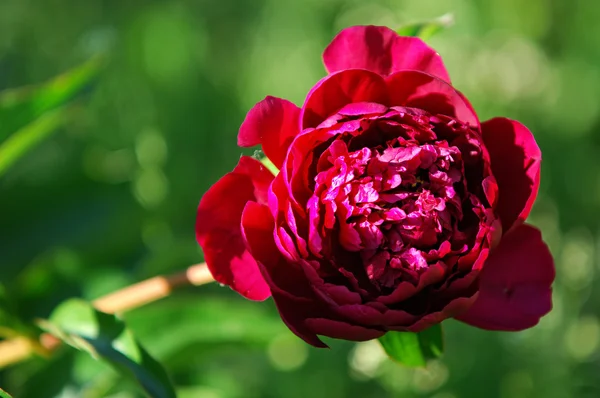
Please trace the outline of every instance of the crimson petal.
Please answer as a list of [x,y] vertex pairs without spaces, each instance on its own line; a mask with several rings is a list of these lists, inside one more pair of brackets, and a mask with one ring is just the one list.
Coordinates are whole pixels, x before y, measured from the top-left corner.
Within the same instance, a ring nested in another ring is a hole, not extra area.
[[480,274],[479,296],[473,305],[467,312],[456,318],[466,323],[483,329],[492,330],[517,331],[532,327],[538,323],[540,318],[549,312],[552,308],[551,287],[555,274],[553,259],[549,249],[543,241],[539,230],[523,223],[504,236],[499,246],[491,252]]
[[329,117],[335,114],[346,105],[361,102],[373,102],[386,105],[388,102],[388,95],[384,79],[379,75],[373,72],[362,69],[347,69],[329,75],[319,81],[311,90],[308,94],[301,113],[302,129],[316,127]]
[[397,72],[389,76],[386,80],[389,92],[391,106],[402,106],[419,108],[427,111],[433,114],[441,114],[449,116],[469,125],[474,128],[479,128],[479,121],[476,113],[469,101],[459,92],[447,82],[437,77],[423,72],[411,70]]
[[365,341],[374,339],[382,336],[386,332],[380,330],[354,325],[341,321],[323,318],[312,318],[305,321],[306,325],[316,334],[323,335],[334,338],[355,341]]
[[268,187],[274,177],[261,163],[252,158],[243,156],[233,171],[225,175],[206,192],[199,204],[196,223],[196,238],[204,253],[206,263],[212,275],[217,282],[228,285],[234,290],[246,297],[253,300],[264,300],[270,296],[270,290],[260,273],[256,262],[252,256],[247,250],[241,233],[240,222],[243,209],[248,201],[255,201],[266,202]]
[[536,199],[540,182],[541,152],[531,132],[519,122],[505,118],[494,118],[481,124],[484,142],[490,155],[492,172],[497,180],[499,191],[498,204],[496,208],[502,222],[503,231],[508,231],[514,224],[518,225],[525,221]]
[[324,51],[323,58],[327,71],[331,73],[346,69],[366,69],[385,76],[401,70],[419,70],[436,76],[446,81],[450,81],[447,71],[440,56],[419,38],[399,36],[396,32],[386,27],[376,26],[353,26],[343,30],[338,34]]
[[[274,221],[268,206],[249,201],[243,212],[242,219],[242,230],[245,241],[249,249],[257,260],[267,282],[271,286],[274,299],[282,319],[291,331],[311,345],[318,347],[327,347],[306,325],[302,308],[311,302],[301,297],[295,297],[291,291],[280,289],[269,273],[278,274],[283,267],[284,278],[287,273],[285,260],[276,247],[273,236]],[[295,288],[302,288],[300,280],[295,284]]]
[[265,154],[273,163],[277,168],[281,168],[289,146],[295,136],[299,134],[300,130],[299,119],[301,109],[289,101],[271,96],[267,96],[266,98],[255,105],[248,113],[240,128],[238,136],[238,145],[242,147],[250,147],[261,144]]

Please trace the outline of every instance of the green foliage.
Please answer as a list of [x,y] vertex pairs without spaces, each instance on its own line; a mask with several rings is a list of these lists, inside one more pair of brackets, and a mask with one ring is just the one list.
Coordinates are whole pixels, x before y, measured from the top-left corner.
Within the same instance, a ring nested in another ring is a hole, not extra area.
[[19,130],[45,113],[63,105],[72,99],[90,84],[97,76],[103,62],[101,58],[94,58],[86,63],[52,79],[41,85],[11,89],[0,92],[0,141],[5,139],[12,133]]
[[[264,305],[242,300],[219,298],[204,292],[201,306],[188,297],[172,297],[167,300],[137,310],[125,315],[126,323],[136,330],[142,330],[141,338],[160,347],[168,354],[185,347],[200,343],[211,344],[233,343],[254,346],[267,346],[274,336],[287,332],[285,326],[280,319],[270,312],[265,311]],[[162,339],[155,333],[156,329],[151,327],[155,322],[155,318],[164,319],[169,318],[169,330],[177,334],[178,338],[173,340],[168,332]]]
[[11,395],[10,395],[6,392],[4,390],[0,389],[0,398],[12,398]]
[[0,146],[0,176],[21,157],[55,131],[65,121],[65,109],[58,109],[42,115],[37,119],[8,137]]
[[36,331],[33,325],[28,324],[24,322],[19,318],[10,302],[6,290],[2,284],[0,284],[0,338],[11,338],[19,336],[27,336],[32,337],[36,335]]
[[8,302],[5,289],[0,283],[0,337],[12,337],[12,331],[10,328],[13,322],[12,315],[9,310],[8,306]]
[[453,14],[446,14],[437,18],[425,21],[407,24],[396,30],[397,33],[402,36],[418,37],[426,41],[436,34],[448,28],[454,24],[454,18]]
[[394,360],[409,367],[424,367],[429,359],[434,359],[440,357],[443,352],[443,336],[441,324],[437,324],[419,333],[401,332],[389,332],[379,338],[379,340],[386,353]]
[[41,85],[15,89],[11,89],[0,92],[0,176],[21,157],[56,130],[64,122],[68,108],[64,106],[91,83],[99,73],[102,62],[98,57],[86,63]]
[[38,323],[44,330],[58,338],[65,343],[92,356],[93,358],[107,362],[123,374],[135,380],[151,398],[170,398],[175,397],[175,392],[163,367],[154,359],[147,352],[134,337],[131,331],[126,328],[125,324],[113,315],[106,314],[94,309],[89,303],[78,299],[72,299],[59,305],[48,320],[43,320]]
[[[37,1],[1,0],[0,5],[0,89],[48,80],[117,38],[106,69],[77,108],[67,110],[59,126],[70,133],[48,135],[0,179],[0,281],[7,289],[8,314],[22,320],[48,317],[54,307],[71,296],[92,299],[148,277],[175,272],[202,259],[192,230],[199,198],[216,180],[234,167],[241,154],[254,154],[236,147],[236,134],[247,111],[266,95],[280,96],[301,105],[312,85],[325,75],[320,54],[336,32],[355,23],[397,26],[399,21],[422,21],[452,11],[457,24],[430,39],[443,58],[455,87],[466,95],[483,121],[500,115],[523,121],[533,132],[543,152],[542,187],[529,221],[540,228],[557,261],[553,311],[532,330],[516,333],[486,332],[452,320],[444,321],[445,352],[442,360],[431,360],[427,369],[412,369],[389,361],[377,341],[358,344],[329,340],[332,350],[319,350],[306,346],[306,358],[292,369],[280,368],[278,359],[290,357],[298,345],[286,346],[295,339],[280,320],[273,302],[253,303],[216,284],[194,289],[125,315],[128,327],[164,365],[182,397],[243,398],[414,398],[599,397],[598,358],[600,343],[599,234],[600,204],[599,120],[600,2],[587,2],[586,7],[575,7],[567,0],[362,1],[202,0],[83,2],[79,0]],[[51,358],[37,358],[0,371],[0,386],[19,398],[89,397],[140,398],[138,387],[83,351],[64,349]],[[27,120],[0,137],[0,142],[32,122]]]

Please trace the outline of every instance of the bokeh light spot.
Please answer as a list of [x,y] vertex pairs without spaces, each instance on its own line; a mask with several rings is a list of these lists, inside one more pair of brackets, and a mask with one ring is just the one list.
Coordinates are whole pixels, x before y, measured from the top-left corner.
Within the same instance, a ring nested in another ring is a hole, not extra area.
[[380,344],[377,340],[372,340],[370,341],[358,343],[350,354],[349,359],[349,364],[354,376],[359,379],[370,379],[376,376],[382,362],[386,360],[387,356]]
[[569,232],[565,237],[565,241],[558,264],[559,264],[562,277],[560,281],[574,290],[579,290],[589,285],[593,279],[593,259],[594,251],[593,238],[590,232],[586,229],[582,229]]
[[449,377],[449,371],[446,365],[442,362],[438,360],[432,360],[427,363],[426,368],[419,368],[415,370],[413,377],[413,388],[416,392],[423,393],[430,393],[442,387],[447,381]]
[[178,86],[194,78],[206,50],[205,34],[199,30],[200,25],[192,23],[186,15],[175,8],[165,8],[149,13],[143,21],[142,40],[143,60],[144,66],[150,78],[166,87],[173,86]]
[[567,351],[574,359],[582,361],[588,358],[597,351],[600,343],[600,324],[598,318],[594,316],[589,315],[581,318],[570,326],[565,336],[565,343]]
[[281,334],[271,341],[268,347],[268,356],[272,365],[277,369],[283,371],[292,371],[302,366],[306,362],[308,355],[308,350],[305,343],[294,335],[290,333],[284,333],[286,334]]
[[167,144],[159,131],[153,128],[147,128],[137,136],[135,150],[139,164],[143,167],[163,166],[167,158],[168,152]]
[[145,208],[153,208],[161,204],[168,194],[168,181],[163,173],[160,169],[152,168],[142,169],[136,178],[133,187],[135,197]]
[[517,397],[522,398],[526,398],[530,396],[534,390],[534,385],[533,380],[530,374],[524,371],[517,371],[510,373],[503,378],[501,385],[500,394],[501,398],[513,398]]

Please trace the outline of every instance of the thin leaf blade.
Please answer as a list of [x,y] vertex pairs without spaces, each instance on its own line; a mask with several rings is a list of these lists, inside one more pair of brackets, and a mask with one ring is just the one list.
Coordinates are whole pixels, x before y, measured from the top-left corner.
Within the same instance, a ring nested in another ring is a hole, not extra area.
[[395,31],[402,36],[418,37],[426,41],[436,34],[452,26],[454,22],[453,14],[446,14],[437,18],[425,21],[408,24],[404,25]]
[[42,115],[31,123],[17,131],[5,140],[0,146],[0,177],[19,159],[35,146],[48,137],[61,126],[65,119],[66,109],[58,109]]
[[378,340],[390,358],[409,367],[424,367],[428,359],[434,359],[440,357],[443,353],[443,336],[441,324],[437,324],[419,333],[403,332],[388,332]]
[[12,396],[5,391],[1,389],[0,390],[0,398],[12,398]]
[[103,64],[103,58],[97,57],[71,70],[40,85],[5,90],[0,92],[0,177],[19,159],[60,127],[65,120],[66,113],[69,109],[66,105],[95,80],[99,73]]
[[98,75],[104,62],[103,57],[97,57],[67,72],[39,85],[4,90],[0,92],[0,141],[4,140],[11,134],[27,125],[45,113],[64,105],[90,85]]
[[175,391],[164,368],[144,349],[124,323],[113,315],[103,313],[93,308],[91,304],[79,299],[73,299],[65,302],[58,306],[48,320],[39,321],[40,327],[74,348],[86,352],[94,358],[106,362],[122,373],[138,383],[151,398],[175,398]]

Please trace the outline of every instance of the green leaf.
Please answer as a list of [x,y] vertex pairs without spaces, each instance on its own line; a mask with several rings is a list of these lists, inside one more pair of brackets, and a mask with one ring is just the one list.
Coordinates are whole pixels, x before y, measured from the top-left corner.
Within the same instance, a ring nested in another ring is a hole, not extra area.
[[65,119],[65,113],[67,108],[62,108],[46,113],[28,125],[17,131],[0,145],[0,176],[2,176],[20,157],[24,155],[32,148],[55,131],[62,124]]
[[[288,332],[277,313],[268,310],[268,307],[255,305],[251,301],[237,300],[225,300],[221,297],[208,294],[203,297],[202,306],[197,305],[191,296],[182,293],[165,300],[158,302],[151,306],[142,307],[125,314],[127,322],[143,340],[152,346],[155,351],[163,357],[171,358],[179,352],[186,352],[190,347],[200,344],[212,346],[221,344],[226,346],[245,345],[265,347],[271,343],[274,336]],[[157,324],[157,319],[166,321]],[[179,336],[173,340],[173,335]]]
[[33,325],[25,324],[18,316],[11,305],[6,290],[2,284],[0,284],[0,338],[15,338],[21,336],[35,338],[37,329]]
[[11,89],[0,91],[0,141],[4,140],[11,134],[29,124],[46,112],[57,108],[67,103],[90,84],[98,74],[103,63],[103,58],[97,57],[81,65],[40,85]]
[[66,113],[69,108],[63,106],[89,85],[98,74],[102,63],[101,58],[96,58],[80,66],[41,85],[0,91],[0,147],[0,176],[21,157],[56,130],[65,120]]
[[139,343],[121,320],[112,315],[103,313],[95,309],[87,302],[74,298],[63,303],[56,308],[48,320],[39,321],[40,327],[74,348],[88,353],[95,359],[105,361],[122,373],[138,383],[151,398],[175,398],[175,392],[164,369]]
[[378,339],[388,355],[394,360],[410,367],[421,367],[425,366],[428,359],[432,359],[440,357],[443,352],[443,336],[441,324],[437,324],[419,333],[403,332],[389,332]]
[[12,396],[6,392],[4,390],[0,389],[0,398],[12,398]]
[[453,25],[454,21],[454,18],[453,14],[446,14],[437,18],[426,21],[408,24],[401,27],[395,32],[402,36],[418,37],[423,40],[427,40],[439,32]]

